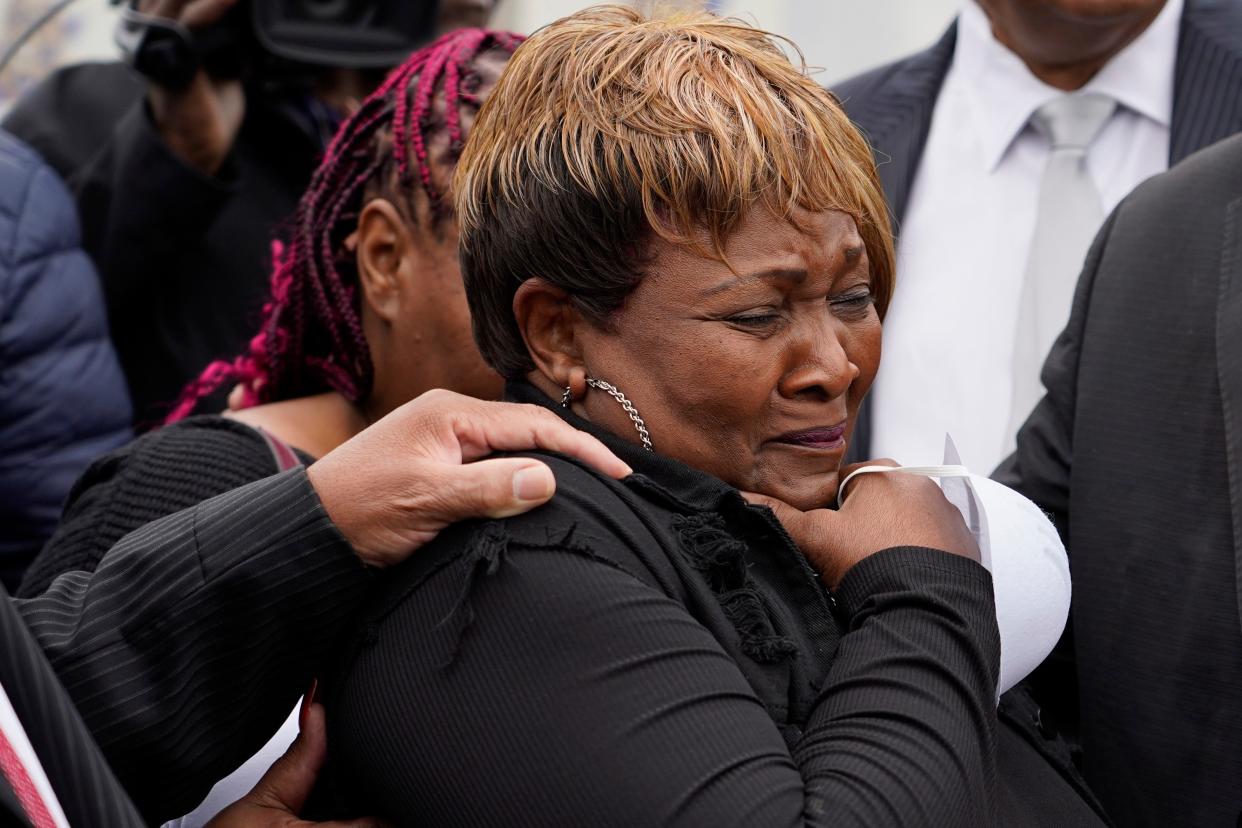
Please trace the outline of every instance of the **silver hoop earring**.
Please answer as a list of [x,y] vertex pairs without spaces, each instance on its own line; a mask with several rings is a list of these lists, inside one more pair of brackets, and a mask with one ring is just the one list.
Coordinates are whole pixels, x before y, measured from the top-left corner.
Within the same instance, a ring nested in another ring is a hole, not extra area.
[[562,394],[560,402],[560,407],[564,408],[568,408],[572,393],[572,387],[567,385]]
[[[633,423],[639,435],[644,449],[649,452],[653,451],[649,433],[642,418],[630,400],[613,385],[607,382],[587,377],[586,384],[591,387],[604,391],[615,399],[623,408]],[[567,387],[562,399],[562,405],[568,399],[570,391]]]

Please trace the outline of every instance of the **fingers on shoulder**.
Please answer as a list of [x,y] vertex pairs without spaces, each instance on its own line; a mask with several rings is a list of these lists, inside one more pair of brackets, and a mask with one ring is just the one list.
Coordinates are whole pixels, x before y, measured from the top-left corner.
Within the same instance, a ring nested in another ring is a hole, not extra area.
[[450,425],[464,432],[477,432],[482,435],[525,435],[529,442],[536,431],[568,426],[550,411],[535,405],[481,400],[443,389],[433,389],[425,392],[409,404],[409,410],[420,420],[430,425]]
[[538,449],[561,452],[575,457],[614,477],[624,476],[632,471],[597,439],[574,428],[550,409],[532,404],[482,401],[443,390],[425,392],[412,405],[413,427],[423,435],[445,442],[456,441],[460,446],[463,460],[472,461],[493,451],[520,451]]

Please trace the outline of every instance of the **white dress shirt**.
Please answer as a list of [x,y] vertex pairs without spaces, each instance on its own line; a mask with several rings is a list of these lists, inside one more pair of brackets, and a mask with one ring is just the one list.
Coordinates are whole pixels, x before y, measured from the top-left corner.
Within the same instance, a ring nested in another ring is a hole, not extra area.
[[[38,795],[46,806],[49,814],[58,828],[69,828],[66,817],[42,766],[38,758],[2,684],[0,684],[0,730],[5,736],[34,786]],[[0,600],[8,600],[1,595]]]
[[[961,10],[954,58],[936,102],[928,138],[898,235],[897,288],[884,325],[883,358],[872,394],[874,422],[872,457],[892,457],[905,464],[938,463],[947,432],[956,440],[964,465],[986,475],[1015,448],[1009,427],[1015,331],[1042,176],[1049,154],[1048,142],[1027,124],[1033,112],[1063,92],[1039,81],[1017,56],[993,38],[985,13],[971,0]],[[1170,0],[1152,24],[1083,88],[1112,97],[1120,105],[1087,151],[1087,169],[1099,191],[1105,215],[1141,181],[1167,168],[1175,65],[1182,0]]]

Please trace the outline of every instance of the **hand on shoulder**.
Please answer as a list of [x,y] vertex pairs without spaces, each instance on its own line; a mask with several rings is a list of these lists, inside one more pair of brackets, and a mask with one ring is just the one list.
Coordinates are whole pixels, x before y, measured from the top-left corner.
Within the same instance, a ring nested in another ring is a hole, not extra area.
[[555,491],[555,478],[545,463],[529,458],[484,458],[494,451],[552,450],[573,456],[616,478],[626,476],[631,470],[596,439],[574,429],[550,411],[536,406],[482,401],[447,391],[433,390],[400,407],[320,459],[308,469],[308,476],[329,516],[366,564],[380,568],[399,563],[449,525],[472,517],[507,517],[528,511],[550,500]]

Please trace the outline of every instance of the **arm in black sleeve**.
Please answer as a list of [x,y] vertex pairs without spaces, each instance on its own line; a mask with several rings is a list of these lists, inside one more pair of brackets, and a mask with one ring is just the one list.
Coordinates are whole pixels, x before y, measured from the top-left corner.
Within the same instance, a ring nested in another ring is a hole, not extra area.
[[1084,330],[1089,313],[1095,276],[1105,252],[1118,207],[1104,224],[1090,250],[1076,288],[1070,317],[1066,327],[1054,343],[1040,373],[1046,393],[1018,432],[1016,451],[993,472],[993,478],[1025,495],[1050,515],[1068,548],[1068,510],[1070,477],[1073,455],[1073,437],[1078,371]]
[[791,751],[734,661],[684,607],[658,590],[582,549],[513,547],[467,553],[488,576],[464,579],[461,560],[433,568],[379,623],[368,630],[345,683],[329,699],[330,743],[341,772],[338,785],[357,806],[394,820],[460,825],[653,825],[770,826],[981,825],[990,820],[994,771],[995,685],[999,648],[990,578],[979,565],[929,549],[888,549],[859,564],[843,581],[840,600],[853,617],[801,741]]
[[63,572],[74,570],[92,572],[106,553],[124,536],[146,524],[275,473],[279,470],[267,442],[258,431],[240,422],[223,417],[209,416],[192,418],[156,430],[95,460],[72,486],[57,529],[28,567],[16,595],[23,598],[40,594]]
[[341,626],[356,611],[369,579],[353,550],[330,522],[303,470],[298,469],[254,483],[148,525],[127,536],[107,554],[93,573],[72,572],[61,575],[43,595],[14,602],[113,768],[148,820],[156,822],[190,811],[217,780],[255,752],[280,725],[332,645]]
[[[1069,522],[1070,485],[1073,460],[1073,441],[1079,366],[1086,324],[1091,308],[1093,286],[1117,215],[1121,212],[1124,200],[1103,225],[1089,252],[1075,292],[1070,319],[1052,347],[1040,374],[1046,393],[1018,432],[1015,452],[994,471],[993,478],[1028,497],[1049,515],[1061,536],[1072,561],[1073,550]],[[1072,615],[1055,649],[1025,682],[1038,703],[1072,742],[1076,737],[1078,717],[1076,658]]]

